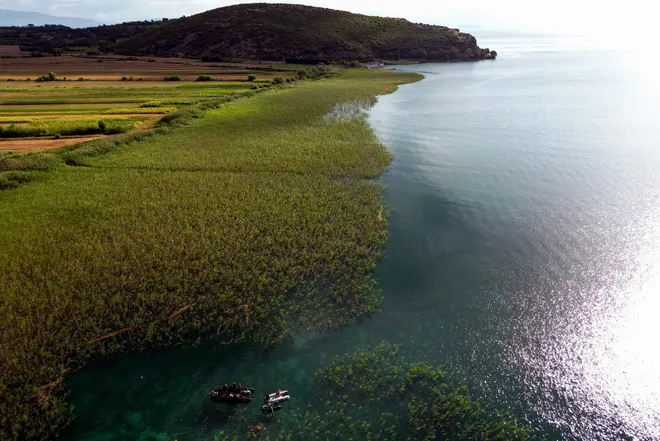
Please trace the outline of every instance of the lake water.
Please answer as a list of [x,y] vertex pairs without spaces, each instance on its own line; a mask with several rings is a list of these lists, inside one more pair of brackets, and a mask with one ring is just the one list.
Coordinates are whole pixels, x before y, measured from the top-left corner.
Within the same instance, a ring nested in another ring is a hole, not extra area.
[[535,38],[502,38],[492,35],[480,45],[497,49],[501,57],[495,62],[432,64],[399,68],[424,72],[426,79],[382,98],[370,114],[373,128],[397,157],[383,180],[391,210],[390,241],[377,271],[385,299],[383,311],[353,327],[330,335],[303,337],[268,353],[246,347],[172,349],[126,356],[78,372],[68,380],[78,419],[64,438],[70,440],[209,440],[219,427],[258,417],[254,410],[222,413],[206,399],[207,390],[232,378],[255,386],[261,391],[285,385],[299,403],[312,393],[312,374],[334,355],[383,340],[401,344],[409,358],[446,366],[455,380],[466,384],[488,405],[525,417],[541,438],[576,440],[660,440],[660,87],[652,60],[630,53],[592,50],[569,39]]

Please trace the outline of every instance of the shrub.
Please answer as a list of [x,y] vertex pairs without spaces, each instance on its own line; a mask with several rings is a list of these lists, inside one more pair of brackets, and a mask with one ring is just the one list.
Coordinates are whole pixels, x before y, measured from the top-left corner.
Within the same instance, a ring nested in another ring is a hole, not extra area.
[[84,81],[86,80],[82,77],[79,77],[77,81]]
[[254,74],[249,74],[247,78],[249,80],[247,81],[254,82],[257,78],[258,77]]
[[8,190],[13,189],[19,187],[23,183],[28,182],[32,180],[32,176],[29,172],[11,171],[9,172],[0,172],[0,190]]
[[53,72],[49,72],[48,74],[40,76],[35,80],[39,82],[56,81],[57,79],[57,77],[55,73]]
[[128,81],[128,78],[125,76],[124,75],[121,79],[121,81]]
[[139,106],[141,108],[156,108],[164,106],[162,105],[164,104],[160,101],[149,101],[144,103]]
[[279,76],[273,80],[273,84],[283,84],[285,81],[283,77]]
[[305,79],[307,76],[307,71],[305,70],[299,70],[297,73],[299,79]]
[[201,75],[197,77],[196,81],[200,81],[198,82],[205,81],[211,81],[214,79],[209,75]]
[[104,132],[107,130],[107,126],[105,122],[101,120],[101,121],[98,122],[99,131]]
[[164,81],[180,81],[183,79],[179,76],[177,75],[174,75],[170,76],[166,76],[164,77]]

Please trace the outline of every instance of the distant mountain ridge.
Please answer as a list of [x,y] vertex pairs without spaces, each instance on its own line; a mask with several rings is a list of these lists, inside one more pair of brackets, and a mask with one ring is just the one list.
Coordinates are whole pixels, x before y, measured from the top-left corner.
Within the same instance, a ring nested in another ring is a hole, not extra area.
[[30,24],[37,26],[48,25],[61,25],[73,28],[80,28],[98,26],[102,24],[94,20],[75,17],[63,17],[34,12],[9,10],[5,9],[0,9],[0,26],[26,26]]
[[275,60],[373,59],[458,60],[494,58],[497,54],[478,47],[474,36],[447,27],[412,23],[405,19],[376,17],[329,9],[299,5],[255,3],[223,7],[195,15],[165,22],[129,39],[119,42],[116,47],[117,52],[129,55],[179,56],[188,58]]

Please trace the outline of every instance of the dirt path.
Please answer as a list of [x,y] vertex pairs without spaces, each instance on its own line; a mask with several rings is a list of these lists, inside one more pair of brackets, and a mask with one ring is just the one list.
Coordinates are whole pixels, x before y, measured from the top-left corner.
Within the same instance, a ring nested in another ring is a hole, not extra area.
[[70,138],[58,139],[47,138],[37,139],[13,139],[5,141],[0,141],[0,152],[7,152],[23,153],[48,150],[101,138],[102,136],[91,136],[87,137]]

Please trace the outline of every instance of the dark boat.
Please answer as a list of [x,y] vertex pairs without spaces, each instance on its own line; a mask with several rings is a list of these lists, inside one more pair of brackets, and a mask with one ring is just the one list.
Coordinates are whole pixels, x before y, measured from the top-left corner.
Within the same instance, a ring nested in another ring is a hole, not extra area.
[[252,394],[255,390],[251,388],[247,388],[232,386],[225,386],[212,389],[209,393],[208,393],[212,400],[223,403],[250,403],[252,400]]
[[282,409],[282,405],[280,404],[273,404],[269,403],[262,406],[261,409],[264,414],[272,414],[276,411],[278,411]]

